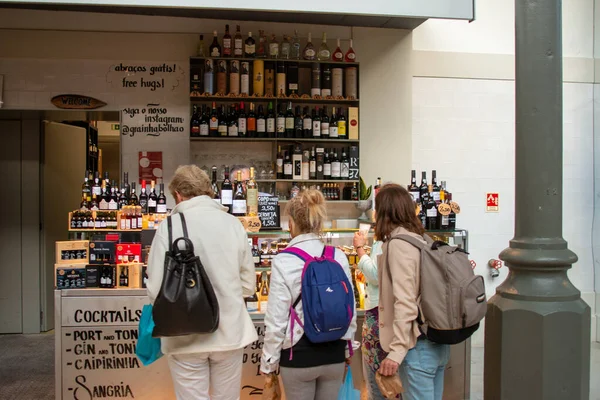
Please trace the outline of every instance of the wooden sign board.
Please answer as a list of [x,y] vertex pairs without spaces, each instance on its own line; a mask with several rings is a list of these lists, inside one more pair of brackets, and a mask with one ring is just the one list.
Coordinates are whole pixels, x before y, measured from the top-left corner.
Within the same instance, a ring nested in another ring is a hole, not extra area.
[[278,198],[274,196],[258,196],[258,216],[261,222],[262,228],[275,229],[280,229],[280,210]]
[[106,106],[106,103],[97,99],[87,96],[78,95],[70,94],[65,94],[56,96],[51,99],[52,104],[58,108],[65,109],[95,109],[100,108]]

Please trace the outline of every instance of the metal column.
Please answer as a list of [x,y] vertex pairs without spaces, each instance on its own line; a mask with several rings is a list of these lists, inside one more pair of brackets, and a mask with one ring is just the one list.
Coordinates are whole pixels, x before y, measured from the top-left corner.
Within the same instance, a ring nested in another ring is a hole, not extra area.
[[577,256],[567,248],[567,243],[562,237],[562,41],[561,0],[515,0],[516,77],[516,179],[515,236],[510,242],[510,247],[501,253],[500,258],[505,261],[510,271],[506,281],[498,287],[496,295],[490,300],[486,319],[484,389],[485,399],[536,400],[564,400],[589,399],[590,357],[590,307],[580,298],[580,293],[568,279],[567,271],[577,260]]

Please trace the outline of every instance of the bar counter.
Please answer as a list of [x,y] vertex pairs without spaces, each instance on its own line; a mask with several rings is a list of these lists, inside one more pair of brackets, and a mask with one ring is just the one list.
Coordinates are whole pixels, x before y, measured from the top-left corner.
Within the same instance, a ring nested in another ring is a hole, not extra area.
[[[148,303],[146,289],[69,289],[55,291],[55,360],[56,400],[60,399],[129,398],[148,400],[175,400],[173,388],[166,357],[162,358],[148,367],[144,367],[134,354],[137,341],[139,317],[143,306]],[[251,313],[259,337],[257,341],[246,347],[244,354],[241,400],[260,399],[264,380],[259,371],[264,335],[264,315],[260,313]],[[444,400],[469,399],[470,371],[470,341],[452,347],[451,358],[447,368]],[[361,352],[357,350],[352,361],[352,370],[356,388],[361,388],[365,399],[363,380]],[[364,312],[359,309],[358,314],[356,340],[360,341]]]

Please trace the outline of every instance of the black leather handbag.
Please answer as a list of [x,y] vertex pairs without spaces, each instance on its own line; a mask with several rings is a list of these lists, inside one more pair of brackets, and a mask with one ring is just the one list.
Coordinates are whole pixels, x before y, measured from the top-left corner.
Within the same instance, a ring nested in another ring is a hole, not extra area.
[[183,336],[193,334],[213,333],[218,327],[219,321],[219,305],[210,281],[200,260],[194,253],[194,246],[189,238],[184,215],[180,214],[184,236],[172,241],[172,216],[167,217],[168,231],[168,236],[170,248],[165,255],[164,274],[161,288],[153,307],[153,317],[155,324],[152,337],[162,337]]

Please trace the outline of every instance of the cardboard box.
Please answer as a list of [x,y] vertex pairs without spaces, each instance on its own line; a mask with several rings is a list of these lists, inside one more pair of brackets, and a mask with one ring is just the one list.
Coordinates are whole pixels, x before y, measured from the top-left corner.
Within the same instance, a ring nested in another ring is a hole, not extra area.
[[360,178],[359,159],[359,149],[357,145],[352,145],[349,149],[349,180],[357,180]]
[[67,265],[56,264],[55,267],[55,286],[57,290],[70,289],[82,289],[86,288],[86,267],[79,264]]
[[120,243],[116,245],[116,260],[117,264],[126,263],[133,263],[131,262],[140,263],[141,261],[141,243]]
[[100,270],[101,266],[97,265],[87,265],[85,269],[86,269],[86,288],[99,288],[100,286]]
[[92,241],[89,245],[89,264],[116,264],[116,243],[111,241]]
[[110,265],[105,264],[105,265],[98,265],[99,271],[98,269],[99,276],[98,280],[100,288],[112,288],[116,287],[117,281],[116,269],[116,265]]
[[349,107],[348,124],[348,134],[350,140],[359,140],[359,114],[358,107]]
[[89,240],[79,240],[77,241],[57,241],[55,244],[55,250],[56,264],[87,264],[89,256]]

